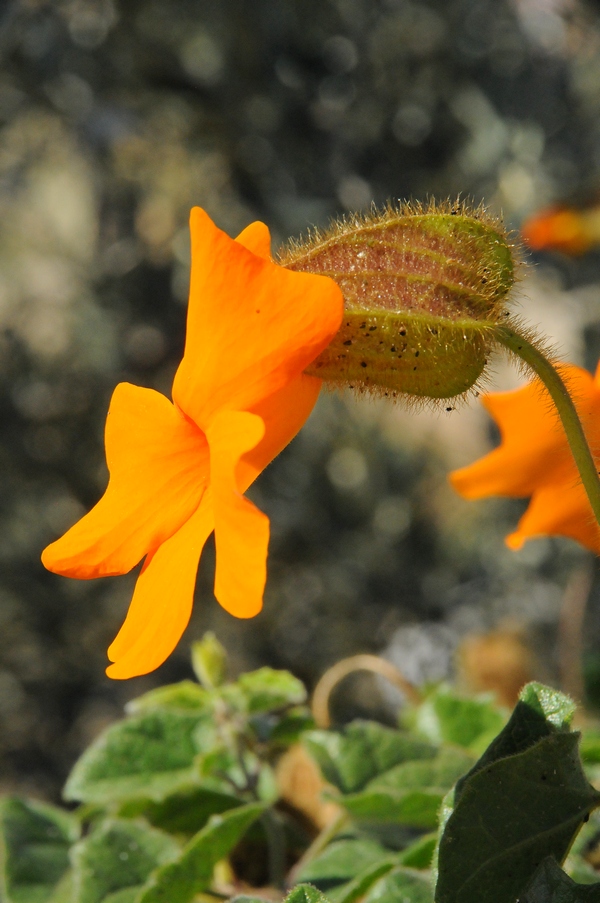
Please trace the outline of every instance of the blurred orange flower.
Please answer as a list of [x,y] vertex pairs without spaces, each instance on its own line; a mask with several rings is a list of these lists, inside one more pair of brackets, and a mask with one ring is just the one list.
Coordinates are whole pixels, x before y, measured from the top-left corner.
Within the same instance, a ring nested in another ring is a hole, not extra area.
[[94,508],[42,554],[43,565],[55,573],[84,579],[127,573],[146,556],[125,622],[107,653],[113,664],[106,670],[109,677],[125,678],[146,673],[158,667],[176,646],[190,618],[198,561],[207,538],[214,529],[216,550],[215,596],[226,610],[242,619],[256,615],[262,607],[269,528],[268,518],[242,494],[270,461],[289,443],[310,414],[323,382],[302,372],[328,344],[342,323],[343,299],[339,287],[329,278],[286,270],[270,261],[270,235],[264,223],[253,223],[234,240],[219,230],[199,207],[191,212],[192,266],[185,349],[172,389],[173,403],[154,390],[123,383],[115,388],[107,418],[105,440],[110,479],[106,492]]
[[521,228],[523,239],[534,250],[555,250],[571,256],[579,256],[600,245],[600,206],[596,205],[584,208],[557,206],[541,211],[533,215],[524,222]]
[[[600,555],[600,531],[575,466],[562,425],[546,391],[537,379],[516,391],[489,394],[482,399],[484,405],[499,426],[502,441],[499,447],[471,465],[453,472],[449,478],[453,487],[468,500],[496,495],[511,497],[531,497],[531,501],[515,532],[507,536],[506,543],[511,549],[520,549],[527,539],[547,535],[562,535],[575,540]],[[594,457],[600,464],[600,364],[594,377],[584,369],[571,365],[560,365],[558,369],[574,401]]]

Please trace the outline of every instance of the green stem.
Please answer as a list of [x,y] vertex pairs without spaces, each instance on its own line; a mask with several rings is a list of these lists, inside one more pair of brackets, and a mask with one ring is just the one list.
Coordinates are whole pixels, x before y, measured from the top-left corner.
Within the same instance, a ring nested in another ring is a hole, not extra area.
[[556,369],[550,362],[534,345],[512,328],[498,324],[493,330],[494,337],[503,345],[524,361],[535,373],[543,383],[551,396],[561,420],[576,465],[596,519],[600,524],[600,482],[597,467],[587,441],[583,428],[572,399],[564,383]]

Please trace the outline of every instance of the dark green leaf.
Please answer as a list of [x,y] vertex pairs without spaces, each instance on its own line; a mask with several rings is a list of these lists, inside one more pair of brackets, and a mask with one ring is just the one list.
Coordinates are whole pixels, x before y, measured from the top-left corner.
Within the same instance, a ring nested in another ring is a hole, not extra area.
[[389,856],[389,851],[376,842],[368,839],[350,839],[335,841],[325,848],[323,852],[304,867],[298,875],[300,881],[314,882],[319,888],[326,891],[330,887],[351,879],[366,869],[371,867]]
[[210,690],[222,685],[226,679],[227,667],[227,654],[225,649],[217,639],[214,633],[210,631],[205,633],[202,639],[192,644],[192,666],[198,679],[205,688]]
[[193,766],[197,750],[193,737],[198,725],[198,716],[175,711],[157,710],[131,717],[110,727],[86,750],[71,772],[64,791],[65,799],[104,804],[140,796],[156,800],[162,799],[182,786],[193,782],[195,774]]
[[501,732],[491,743],[472,769],[456,785],[456,800],[458,800],[466,783],[476,773],[486,768],[492,763],[527,750],[540,740],[553,734],[560,729],[564,729],[566,720],[573,711],[573,704],[569,698],[540,684],[530,683],[523,688],[518,702],[509,720]]
[[72,858],[74,877],[74,903],[100,903],[110,896],[127,889],[139,890],[155,868],[176,858],[180,850],[179,845],[169,835],[140,823],[110,818],[98,826],[90,835],[75,846],[72,851]]
[[435,690],[416,711],[414,718],[414,730],[434,743],[451,743],[467,749],[477,744],[482,736],[495,735],[502,729],[506,719],[504,715],[491,700],[473,699],[459,695],[444,684]]
[[[430,879],[415,871],[402,867],[398,867],[379,880],[371,889],[364,898],[363,903],[433,903],[433,891]],[[488,903],[483,897],[476,897],[469,903]]]
[[569,878],[552,857],[548,857],[541,863],[524,894],[520,896],[518,903],[600,903],[600,883],[592,885],[585,885],[577,884]]
[[307,692],[302,682],[286,670],[275,670],[268,667],[263,668],[243,674],[239,678],[237,683],[247,697],[248,710],[251,714],[276,710],[289,706],[302,704],[307,699]]
[[43,903],[50,898],[69,867],[69,848],[78,837],[79,827],[75,817],[51,805],[14,798],[5,798],[0,803],[0,899],[6,903]]
[[179,683],[156,688],[132,700],[126,704],[125,709],[128,714],[136,714],[157,709],[174,709],[184,711],[197,711],[202,712],[208,708],[210,697],[207,691],[192,681],[186,680]]
[[373,778],[400,763],[412,760],[433,758],[438,752],[437,748],[413,737],[406,733],[388,728],[374,722],[356,720],[349,725],[343,733],[319,730],[307,732],[301,740],[320,767],[326,780],[345,792],[353,792],[361,789]]
[[223,814],[212,816],[207,825],[186,845],[178,859],[155,872],[149,883],[140,896],[138,903],[185,903],[210,886],[214,865],[235,847],[250,826],[265,810],[265,805],[254,803],[239,807]]
[[241,800],[234,796],[201,787],[192,786],[167,797],[162,801],[137,800],[124,804],[119,811],[120,816],[129,818],[142,815],[154,826],[173,834],[195,834],[204,827],[211,815],[220,813],[241,805]]
[[470,903],[474,900],[485,899],[486,903],[510,903],[518,897],[542,860],[549,854],[562,861],[583,821],[600,800],[600,794],[591,787],[584,776],[577,752],[578,734],[556,732],[545,737],[522,752],[493,762],[464,781],[461,795],[457,797],[454,810],[448,819],[439,845],[436,899],[439,903]]

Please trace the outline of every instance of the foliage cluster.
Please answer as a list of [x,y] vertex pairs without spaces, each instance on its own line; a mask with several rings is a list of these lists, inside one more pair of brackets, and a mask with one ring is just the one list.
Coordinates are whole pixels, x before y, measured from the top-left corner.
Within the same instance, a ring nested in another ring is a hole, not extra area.
[[[185,681],[148,692],[130,704],[126,718],[112,725],[84,752],[71,773],[64,791],[65,800],[81,803],[72,811],[13,796],[0,803],[0,899],[9,903],[189,903],[199,896],[206,901],[242,895],[247,902],[291,889],[288,903],[395,903],[466,903],[478,898],[490,903],[592,903],[600,900],[600,884],[595,867],[600,839],[600,820],[592,812],[600,803],[600,793],[590,784],[600,764],[600,735],[586,730],[579,757],[580,734],[569,729],[575,707],[568,698],[539,684],[527,684],[510,718],[488,699],[462,697],[446,685],[432,688],[421,705],[411,708],[399,730],[369,721],[354,721],[341,730],[316,729],[306,704],[306,688],[288,672],[265,668],[225,681],[225,653],[212,634],[194,647],[194,667],[200,682]],[[299,810],[281,798],[276,775],[277,759],[300,741],[318,765],[326,782],[325,794],[337,804],[338,815],[318,833]]]

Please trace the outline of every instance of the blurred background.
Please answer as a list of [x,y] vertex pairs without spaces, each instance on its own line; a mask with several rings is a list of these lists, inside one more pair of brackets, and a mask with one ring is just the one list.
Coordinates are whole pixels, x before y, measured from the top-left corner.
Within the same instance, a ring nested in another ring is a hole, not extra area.
[[[304,430],[260,478],[251,495],[272,519],[269,576],[264,612],[252,622],[236,621],[219,609],[211,592],[214,558],[210,543],[202,559],[194,617],[175,655],[154,675],[122,683],[104,677],[105,651],[125,615],[136,575],[79,583],[44,572],[39,552],[97,501],[106,483],[102,428],[114,384],[123,379],[168,393],[183,346],[189,267],[188,209],[199,204],[232,236],[257,217],[271,226],[275,247],[308,227],[388,199],[465,196],[485,203],[517,231],[527,217],[555,201],[593,202],[600,187],[600,5],[589,0],[125,0],[2,0],[0,11],[0,787],[55,799],[74,758],[132,697],[153,686],[190,676],[189,643],[213,628],[230,652],[234,672],[264,664],[288,668],[312,685],[330,664],[357,651],[384,653],[416,681],[440,679],[456,670],[455,650],[471,633],[495,631],[486,641],[522,656],[522,673],[560,682],[560,654],[569,643],[569,611],[583,612],[588,704],[599,700],[600,592],[589,556],[568,540],[531,541],[520,554],[507,551],[502,540],[525,507],[524,501],[465,503],[445,484],[448,469],[469,463],[498,439],[477,403],[447,414],[408,413],[399,406],[325,393]],[[518,289],[521,313],[555,340],[564,358],[594,369],[600,353],[600,251],[574,258],[540,251]],[[383,709],[378,687],[368,678],[349,682],[336,695],[337,717]],[[517,386],[520,377],[499,358],[495,367],[495,387]]]

